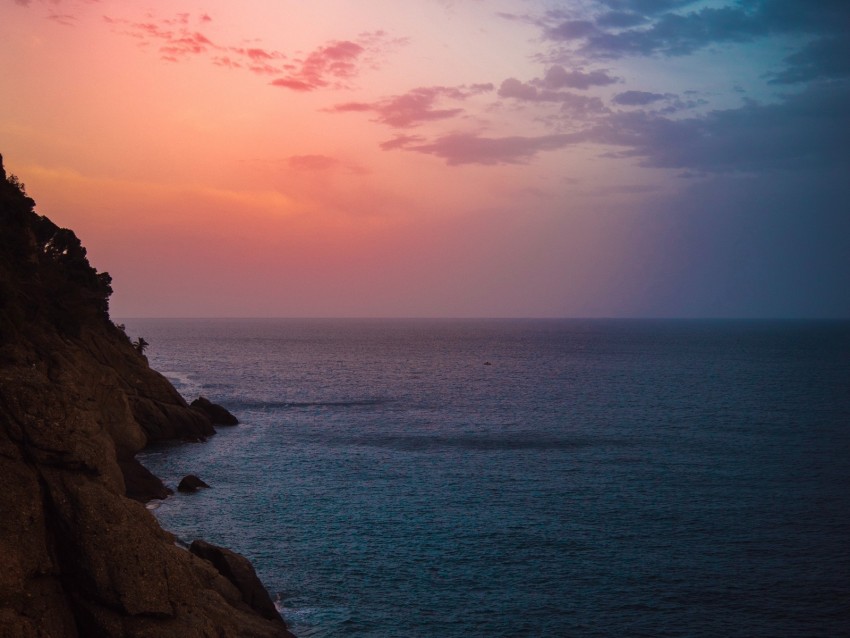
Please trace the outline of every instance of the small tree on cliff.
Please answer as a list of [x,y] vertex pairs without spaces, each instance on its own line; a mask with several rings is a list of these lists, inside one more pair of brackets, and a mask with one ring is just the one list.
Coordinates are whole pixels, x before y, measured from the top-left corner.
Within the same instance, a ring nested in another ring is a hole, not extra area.
[[140,337],[133,342],[134,349],[135,348],[139,354],[143,354],[145,350],[149,344],[143,337]]

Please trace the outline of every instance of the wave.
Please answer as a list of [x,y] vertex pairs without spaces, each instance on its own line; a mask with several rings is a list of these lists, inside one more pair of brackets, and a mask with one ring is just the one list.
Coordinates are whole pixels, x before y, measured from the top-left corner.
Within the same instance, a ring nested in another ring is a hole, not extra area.
[[[538,433],[514,433],[507,434],[419,435],[380,434],[348,436],[310,437],[314,439],[319,438],[325,443],[335,446],[361,446],[385,448],[411,452],[424,452],[451,449],[461,449],[479,451],[544,450],[575,450],[600,444],[600,440],[587,437],[574,437],[570,438],[542,436]],[[606,439],[605,443],[617,443]]]
[[361,399],[359,400],[319,401],[248,401],[226,402],[227,407],[232,410],[263,410],[286,409],[313,408],[338,408],[361,407],[371,407],[385,405],[391,401],[384,399]]

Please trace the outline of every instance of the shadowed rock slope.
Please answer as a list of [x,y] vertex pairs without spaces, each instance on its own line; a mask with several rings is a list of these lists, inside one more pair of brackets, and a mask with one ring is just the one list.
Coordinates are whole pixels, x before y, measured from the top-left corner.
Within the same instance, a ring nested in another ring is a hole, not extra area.
[[132,457],[150,441],[169,439],[197,439],[215,433],[207,415],[190,407],[163,376],[150,369],[146,359],[108,318],[109,275],[95,272],[75,234],[34,213],[34,204],[16,178],[6,174],[0,157],[0,481],[0,637],[173,637],[291,637],[281,620],[252,608],[244,594],[211,563],[175,545],[175,538],[161,528],[140,500],[163,494],[164,486]]

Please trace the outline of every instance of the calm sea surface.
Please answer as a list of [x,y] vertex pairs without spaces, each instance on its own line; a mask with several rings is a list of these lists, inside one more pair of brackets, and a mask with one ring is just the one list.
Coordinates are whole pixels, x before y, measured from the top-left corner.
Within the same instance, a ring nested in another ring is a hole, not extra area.
[[126,320],[128,333],[150,341],[149,360],[190,400],[201,394],[230,408],[243,422],[203,443],[151,448],[140,460],[173,487],[186,473],[196,473],[213,488],[167,499],[154,512],[164,526],[186,542],[200,537],[248,555],[298,637],[609,637],[838,636],[850,632],[850,323],[715,321]]

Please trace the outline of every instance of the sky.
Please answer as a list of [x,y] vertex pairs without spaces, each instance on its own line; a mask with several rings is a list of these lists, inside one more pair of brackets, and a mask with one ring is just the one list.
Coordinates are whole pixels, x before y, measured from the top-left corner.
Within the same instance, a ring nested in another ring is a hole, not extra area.
[[94,267],[113,276],[112,317],[850,317],[850,3],[845,0],[314,0],[168,0],[0,0],[0,153],[37,203],[37,212],[78,233]]

